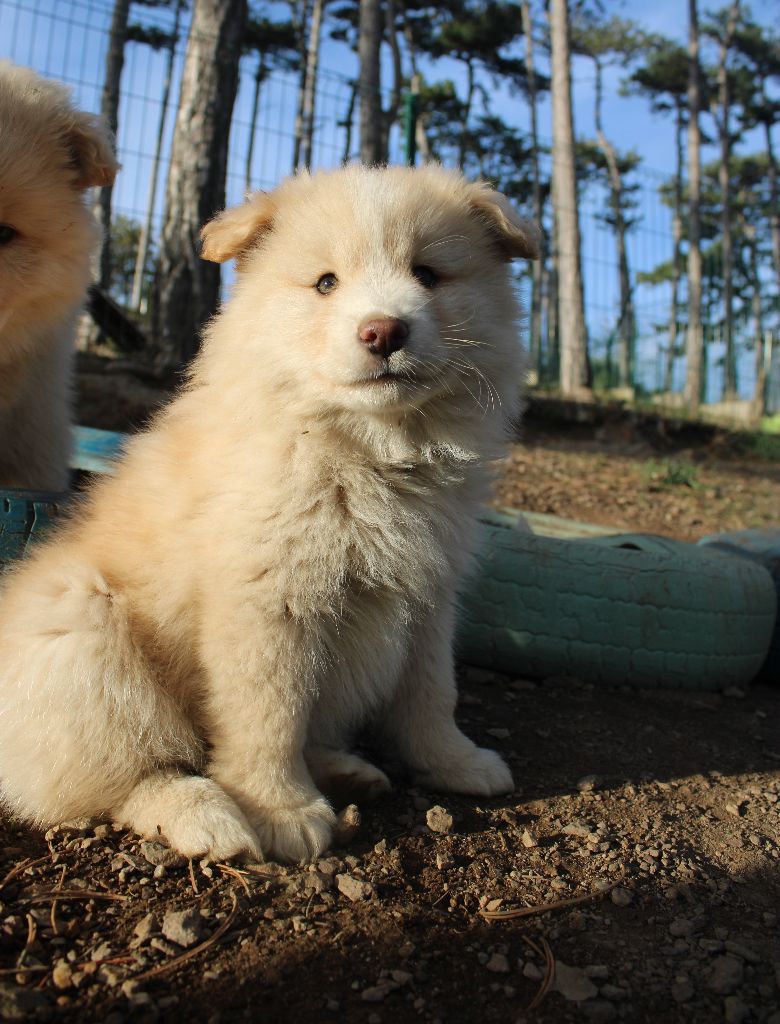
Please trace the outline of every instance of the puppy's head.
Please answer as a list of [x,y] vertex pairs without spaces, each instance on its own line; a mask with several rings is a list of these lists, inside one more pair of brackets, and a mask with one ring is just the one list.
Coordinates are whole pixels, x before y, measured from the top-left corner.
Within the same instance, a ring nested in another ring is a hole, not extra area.
[[[203,228],[203,257],[219,263],[236,256],[239,273],[233,296],[223,316],[241,324],[239,331],[244,349],[243,360],[261,360],[281,384],[308,389],[326,403],[348,409],[382,412],[419,408],[445,395],[487,411],[518,388],[521,356],[517,332],[518,311],[508,261],[537,256],[537,238],[504,197],[483,184],[470,184],[459,175],[435,167],[370,169],[354,166],[339,171],[295,177],[270,194],[258,193],[242,206],[225,212]],[[221,344],[223,332],[213,328],[209,345]]]
[[29,326],[62,316],[64,310],[78,303],[89,279],[89,259],[99,234],[83,198],[87,187],[111,183],[118,169],[108,132],[95,116],[75,110],[65,87],[42,78],[31,71],[0,60],[0,332],[9,321]]

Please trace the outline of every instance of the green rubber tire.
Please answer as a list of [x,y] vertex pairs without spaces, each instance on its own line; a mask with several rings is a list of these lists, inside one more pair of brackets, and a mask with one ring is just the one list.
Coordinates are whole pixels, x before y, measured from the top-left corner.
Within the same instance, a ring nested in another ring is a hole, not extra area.
[[769,572],[759,564],[686,543],[645,535],[621,535],[583,540],[549,539],[506,527],[486,524],[480,565],[461,595],[457,649],[460,659],[470,664],[524,677],[573,676],[594,684],[714,690],[748,684],[761,668],[769,648],[776,617],[776,592]]
[[0,567],[15,559],[22,557],[30,544],[41,538],[68,500],[68,495],[26,490],[0,490]]

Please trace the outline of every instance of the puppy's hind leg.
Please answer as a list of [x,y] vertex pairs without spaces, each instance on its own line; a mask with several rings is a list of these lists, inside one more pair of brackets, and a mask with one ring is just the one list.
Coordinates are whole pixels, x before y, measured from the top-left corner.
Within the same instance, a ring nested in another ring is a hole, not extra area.
[[239,807],[217,783],[206,777],[184,774],[171,768],[148,776],[138,783],[121,806],[112,810],[117,820],[150,839],[164,838],[178,852],[188,858],[207,857],[212,860],[224,860],[244,854],[259,861],[262,856],[257,836]]
[[361,797],[367,800],[372,800],[391,789],[391,783],[387,776],[378,768],[362,758],[345,750],[316,745],[305,748],[304,757],[314,780],[317,786],[329,795],[335,795],[339,797]]

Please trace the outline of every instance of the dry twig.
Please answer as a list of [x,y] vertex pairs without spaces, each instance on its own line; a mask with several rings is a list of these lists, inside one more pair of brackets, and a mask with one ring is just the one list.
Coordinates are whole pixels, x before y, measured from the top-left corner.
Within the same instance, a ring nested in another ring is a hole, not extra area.
[[251,891],[241,871],[229,865],[221,863],[217,863],[217,867],[223,874],[227,874],[237,879],[243,887],[247,895],[251,895]]
[[523,939],[538,955],[542,956],[545,962],[545,971],[537,993],[527,1008],[527,1012],[535,1009],[539,1006],[549,990],[555,978],[555,960],[550,945],[544,936],[539,936],[539,945],[528,936],[524,934]]
[[577,905],[604,897],[621,883],[624,877],[622,874],[621,877],[613,882],[606,888],[580,896],[535,906],[493,911],[479,910],[480,915],[487,920],[504,920],[528,917]]
[[62,900],[93,900],[124,901],[129,898],[123,895],[92,890],[64,890],[60,889],[42,893],[37,893],[25,898],[27,903],[38,903],[53,900],[57,901]]
[[192,859],[188,859],[189,875],[192,889],[195,894],[199,896],[199,891],[195,877]]
[[50,859],[51,855],[47,853],[45,856],[32,860],[28,858],[18,864],[8,872],[0,882],[0,891],[14,878],[28,868],[37,866]]

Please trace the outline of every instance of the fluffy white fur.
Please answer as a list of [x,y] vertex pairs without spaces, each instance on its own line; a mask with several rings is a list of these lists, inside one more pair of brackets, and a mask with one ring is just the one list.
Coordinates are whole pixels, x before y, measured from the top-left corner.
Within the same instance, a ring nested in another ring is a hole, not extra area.
[[74,110],[65,87],[43,79],[30,70],[0,60],[0,486],[60,490],[67,486],[70,443],[70,373],[75,319],[90,278],[90,258],[100,235],[84,200],[87,187],[112,182],[117,169],[107,131],[94,116]]
[[[318,855],[330,843],[335,813],[319,789],[339,782],[376,794],[389,785],[385,774],[348,751],[356,730],[372,723],[427,787],[489,796],[513,789],[511,774],[497,753],[477,747],[456,727],[452,645],[455,590],[475,547],[475,511],[487,492],[487,462],[500,453],[523,378],[517,308],[507,260],[535,255],[536,240],[500,194],[439,169],[351,169],[298,177],[221,215],[204,228],[206,259],[240,258],[232,297],[208,328],[188,386],[147,432],[133,439],[116,476],[100,483],[69,525],[14,572],[0,604],[0,774],[4,798],[19,815],[43,825],[78,815],[111,815],[145,835],[162,835],[185,856],[228,857],[244,853],[298,861]],[[410,327],[405,346],[384,359],[357,338],[361,324],[378,315],[402,318]],[[337,287],[323,295],[314,285],[328,272],[337,275]],[[424,265],[438,280],[427,288],[411,271]]]

